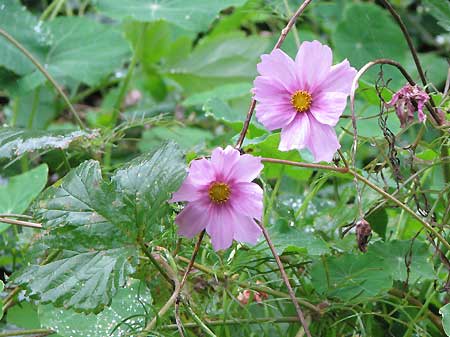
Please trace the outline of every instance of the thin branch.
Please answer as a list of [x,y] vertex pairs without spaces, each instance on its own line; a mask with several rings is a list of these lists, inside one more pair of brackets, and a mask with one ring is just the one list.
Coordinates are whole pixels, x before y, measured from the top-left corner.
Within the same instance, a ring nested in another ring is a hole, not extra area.
[[304,329],[307,336],[311,337],[311,334],[309,330],[308,324],[305,319],[302,309],[301,309],[294,292],[290,284],[289,279],[285,271],[282,263],[277,253],[268,233],[266,229],[262,223],[258,222],[259,227],[260,227],[272,253],[279,268],[281,275],[286,286],[291,299],[294,305],[299,319]]
[[82,129],[86,129],[86,127],[75,109],[66,95],[58,84],[50,74],[39,62],[31,53],[7,32],[0,28],[0,34],[5,38],[25,55],[38,69],[48,80],[54,87],[59,94],[63,99],[68,107],[75,118],[77,122]]
[[47,329],[32,329],[28,330],[19,330],[4,332],[0,333],[0,337],[24,336],[26,335],[41,336],[48,336],[54,334],[55,334],[55,332],[51,330]]
[[151,262],[158,270],[165,279],[172,285],[174,285],[174,281],[169,275],[162,267],[158,262],[154,256],[148,250],[148,248],[143,241],[139,242],[139,243],[144,254],[148,257]]
[[43,229],[42,225],[40,223],[36,223],[25,221],[12,219],[1,217],[0,218],[0,222],[27,227],[41,229]]
[[[296,21],[298,18],[312,1],[313,0],[304,0],[297,10],[288,22],[286,26],[282,29],[281,34],[279,38],[272,51],[281,47],[289,32],[294,26]],[[247,114],[244,124],[235,147],[239,149],[241,148],[247,132],[248,130],[253,113],[256,106],[256,101],[252,98]]]
[[[247,319],[240,319],[218,320],[205,320],[206,323],[211,326],[232,325],[252,324],[271,323],[294,323],[298,322],[298,317],[294,316],[290,316],[286,317],[280,317],[276,318],[268,317],[257,318]],[[161,326],[161,329],[176,330],[177,328],[176,324],[168,324],[170,325]],[[190,323],[186,323],[183,325],[187,328],[194,328],[198,327],[198,323],[191,322]]]
[[348,173],[349,169],[346,167],[337,167],[325,165],[310,163],[296,162],[292,161],[273,158],[266,158],[264,157],[260,159],[263,162],[282,164],[301,167],[308,168],[316,169],[320,169],[334,171],[342,173]]

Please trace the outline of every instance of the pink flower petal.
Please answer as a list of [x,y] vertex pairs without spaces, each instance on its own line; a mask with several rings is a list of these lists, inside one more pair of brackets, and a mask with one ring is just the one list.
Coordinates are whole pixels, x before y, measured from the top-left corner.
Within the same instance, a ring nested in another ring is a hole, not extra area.
[[208,185],[202,186],[201,186],[192,182],[189,176],[188,176],[183,183],[177,192],[173,193],[172,199],[169,200],[169,202],[192,201],[194,201],[204,196],[204,191],[207,186]]
[[179,227],[178,234],[185,237],[191,238],[202,231],[207,226],[208,218],[208,206],[203,202],[197,202],[190,202],[177,216],[175,222]]
[[284,151],[288,151],[294,149],[301,149],[307,146],[308,139],[310,135],[310,122],[308,117],[308,113],[297,113],[294,119],[288,126],[284,127],[281,131],[281,138],[279,146],[279,150]]
[[258,239],[261,235],[261,230],[254,220],[249,217],[244,216],[240,215],[235,215],[235,223],[236,223],[235,227],[234,238],[236,241],[248,243],[253,245],[257,243]]
[[309,116],[310,124],[310,130],[311,134],[307,142],[307,147],[312,153],[316,162],[324,161],[328,162],[332,161],[334,153],[340,148],[340,145],[337,138],[335,130],[331,126],[322,124],[316,120],[313,116]]
[[213,150],[211,157],[211,164],[214,169],[215,173],[215,179],[219,181],[226,181],[234,165],[238,162],[240,155],[239,151],[235,149],[231,146],[227,146],[224,150],[219,147]]
[[340,92],[344,93],[348,95],[350,94],[352,82],[356,75],[357,71],[355,68],[351,67],[347,59],[340,63],[332,66],[330,71],[326,77],[320,85],[316,89],[316,91],[321,92]]
[[277,80],[273,78],[261,76],[258,76],[254,81],[254,87],[253,91],[255,100],[261,103],[276,104],[282,104],[290,101],[291,93]]
[[260,75],[278,80],[289,92],[293,92],[298,89],[299,83],[296,74],[296,65],[292,59],[280,49],[276,49],[269,54],[261,55],[261,62],[257,65],[257,69]]
[[340,92],[324,92],[314,97],[310,110],[311,114],[315,117],[316,120],[323,124],[326,124],[331,126],[335,126],[343,112],[347,103],[347,94]]
[[245,183],[241,182],[233,185],[232,188],[233,192],[233,196],[230,202],[233,209],[243,215],[247,216],[261,220],[263,211],[263,191],[260,186],[254,183]]
[[239,160],[234,166],[231,172],[230,171],[229,179],[235,182],[250,182],[254,180],[260,173],[264,166],[261,162],[261,158],[252,156],[253,155],[245,154],[241,155]]
[[234,220],[230,208],[225,205],[215,206],[211,208],[210,216],[206,230],[210,236],[213,247],[216,251],[229,248],[232,244],[234,229]]
[[212,165],[210,161],[204,158],[201,159],[193,160],[190,164],[189,173],[188,177],[193,184],[206,185],[215,180],[215,172]]
[[273,130],[282,128],[288,125],[293,120],[297,113],[297,112],[289,101],[286,103],[274,105],[272,104],[258,104],[256,107],[256,116],[259,122],[265,126],[269,130]]
[[327,46],[322,44],[318,41],[306,41],[301,44],[294,63],[297,63],[298,74],[303,90],[307,90],[311,93],[313,93],[316,87],[320,85],[328,74],[329,74],[332,63],[332,50]]

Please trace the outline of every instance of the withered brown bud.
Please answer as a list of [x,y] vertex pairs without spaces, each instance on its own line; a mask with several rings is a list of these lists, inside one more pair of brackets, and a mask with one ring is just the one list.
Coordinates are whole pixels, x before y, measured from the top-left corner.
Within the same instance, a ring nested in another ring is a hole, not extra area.
[[368,243],[370,240],[372,234],[372,230],[370,224],[364,219],[360,219],[356,224],[356,238],[359,250],[362,252],[366,252]]

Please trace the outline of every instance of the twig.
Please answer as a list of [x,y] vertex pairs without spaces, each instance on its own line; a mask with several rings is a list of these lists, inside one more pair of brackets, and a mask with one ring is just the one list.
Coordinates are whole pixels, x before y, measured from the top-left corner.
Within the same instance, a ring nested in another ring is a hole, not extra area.
[[[290,298],[289,294],[282,292],[260,284],[252,284],[244,282],[245,281],[234,280],[235,283],[242,288],[247,289],[251,289],[260,292],[264,292],[268,294],[282,298]],[[194,267],[199,270],[207,274],[214,275],[214,277],[221,281],[231,281],[227,279],[222,275],[215,273],[215,271],[203,265],[194,262]],[[323,314],[322,310],[313,304],[301,298],[297,297],[297,301],[302,305],[315,312],[316,314],[321,315]],[[177,259],[185,263],[189,263],[190,260],[182,256],[177,256]]]
[[3,218],[18,218],[29,219],[33,219],[33,217],[28,215],[19,214],[7,213],[0,213],[0,217]]
[[182,289],[193,266],[206,230],[203,230],[199,236],[189,263],[187,268],[183,276],[181,283],[176,285],[175,289],[173,293],[169,299],[159,311],[157,315],[149,322],[143,330],[138,336],[140,337],[144,337],[154,328],[157,323],[158,319],[161,317],[178,301],[180,293]]
[[42,229],[43,228],[41,224],[39,223],[35,223],[26,221],[11,219],[0,217],[0,222],[16,225],[27,227],[34,228]]
[[42,336],[46,336],[50,335],[55,334],[55,332],[51,330],[47,329],[31,329],[29,330],[18,330],[0,333],[0,337],[21,336],[27,335]]
[[260,159],[263,162],[282,164],[294,166],[302,167],[306,168],[321,169],[339,172],[342,173],[348,173],[349,169],[346,167],[337,167],[325,165],[310,163],[296,162],[287,160],[272,158],[266,158],[264,157]]
[[[252,324],[269,323],[293,323],[298,322],[298,317],[294,316],[290,316],[286,317],[280,317],[276,318],[268,317],[257,318],[247,319],[239,319],[217,320],[205,320],[206,323],[211,326],[232,325]],[[170,325],[161,326],[161,329],[176,330],[177,328],[176,324],[168,324]],[[198,323],[191,322],[190,323],[186,323],[183,325],[187,328],[194,328],[198,327]]]
[[258,224],[262,231],[265,238],[274,257],[279,268],[281,275],[286,286],[291,299],[294,305],[299,319],[304,329],[307,336],[312,337],[308,327],[308,324],[305,319],[302,309],[301,309],[294,292],[290,284],[289,279],[285,271],[282,263],[277,253],[268,233],[266,229],[262,223],[258,222]]
[[[286,37],[289,32],[294,26],[297,19],[304,11],[308,5],[313,1],[311,0],[304,0],[297,10],[288,22],[286,26],[282,29],[281,34],[279,38],[272,51],[276,49],[280,48],[286,38]],[[256,104],[256,100],[252,99],[247,114],[244,124],[235,147],[239,149],[241,148],[247,132],[249,127],[250,123]]]
[[139,242],[140,245],[142,250],[152,263],[158,270],[161,274],[169,283],[173,285],[174,283],[174,281],[168,274],[161,266],[152,254],[148,250],[148,248],[143,241]]
[[75,118],[77,122],[82,129],[86,129],[86,127],[75,109],[66,95],[58,84],[53,78],[50,74],[39,62],[32,54],[7,32],[0,28],[0,34],[5,38],[25,55],[38,69],[48,80],[54,87],[59,94],[63,99],[68,107]]

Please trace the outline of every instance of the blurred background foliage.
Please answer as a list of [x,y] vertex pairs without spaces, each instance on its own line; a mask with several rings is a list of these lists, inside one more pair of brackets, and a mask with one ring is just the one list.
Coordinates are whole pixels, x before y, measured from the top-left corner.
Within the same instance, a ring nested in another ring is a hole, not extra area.
[[[148,170],[147,181],[179,181],[180,167],[197,156],[208,155],[213,147],[234,144],[245,119],[260,55],[272,49],[288,19],[299,6],[299,0],[0,0],[0,29],[8,33],[40,63],[62,89],[87,128],[81,130],[71,110],[42,72],[6,38],[0,40],[0,214],[29,214],[36,220],[52,222],[52,214],[42,206],[75,191],[91,196],[90,217],[82,218],[68,210],[61,220],[84,228],[72,233],[51,223],[45,232],[0,223],[0,308],[5,307],[0,336],[7,336],[14,329],[52,329],[60,336],[136,336],[172,294],[170,286],[137,245],[136,238],[123,238],[115,225],[132,209],[107,203],[109,194],[121,195],[144,180],[130,174],[140,165]],[[373,231],[365,254],[359,251],[353,228],[359,216],[358,198],[351,175],[266,164],[259,183],[265,188],[265,221],[299,297],[311,305],[304,308],[314,336],[442,336],[450,331],[448,252],[428,237],[419,222],[369,188],[360,185],[362,210]],[[377,90],[388,100],[405,82],[398,70],[386,66],[373,68],[360,81],[356,99],[358,126],[357,166],[365,177],[412,208],[448,238],[449,210],[448,128],[437,128],[429,121],[402,129],[394,112],[383,109]],[[270,252],[263,241],[254,247],[237,244],[227,251],[215,253],[207,241],[202,247],[184,297],[190,300],[180,307],[187,336],[304,336],[295,314]],[[416,81],[419,77],[403,34],[384,6],[376,1],[340,0],[314,0],[281,47],[293,58],[301,41],[317,40],[332,46],[335,64],[346,58],[357,69],[376,58],[390,58],[402,64]],[[445,91],[450,51],[450,3],[445,0],[394,0],[390,1],[404,21],[418,51],[433,98],[448,117],[449,97]],[[178,238],[172,215],[180,208],[161,206],[161,215],[155,199],[146,199],[135,218],[146,218],[144,238],[151,251],[178,273],[183,273],[195,242]],[[253,118],[243,150],[259,156],[310,162],[313,157],[306,151],[278,152],[279,132],[269,133]],[[353,133],[349,107],[336,127],[344,155],[349,161]],[[177,336],[172,313],[160,320],[154,336]],[[178,151],[160,144],[173,140],[185,154],[183,161]],[[98,213],[110,219],[98,231]],[[103,260],[91,260],[91,252],[102,252]],[[15,283],[23,284],[29,292],[15,291]],[[70,268],[60,262],[77,257]],[[94,190],[97,185],[104,186],[103,195]],[[145,161],[131,161],[141,153]],[[54,188],[42,194],[44,188],[54,184]],[[169,187],[157,193],[171,194]],[[17,283],[8,282],[13,273]],[[79,281],[81,289],[70,288]]]

